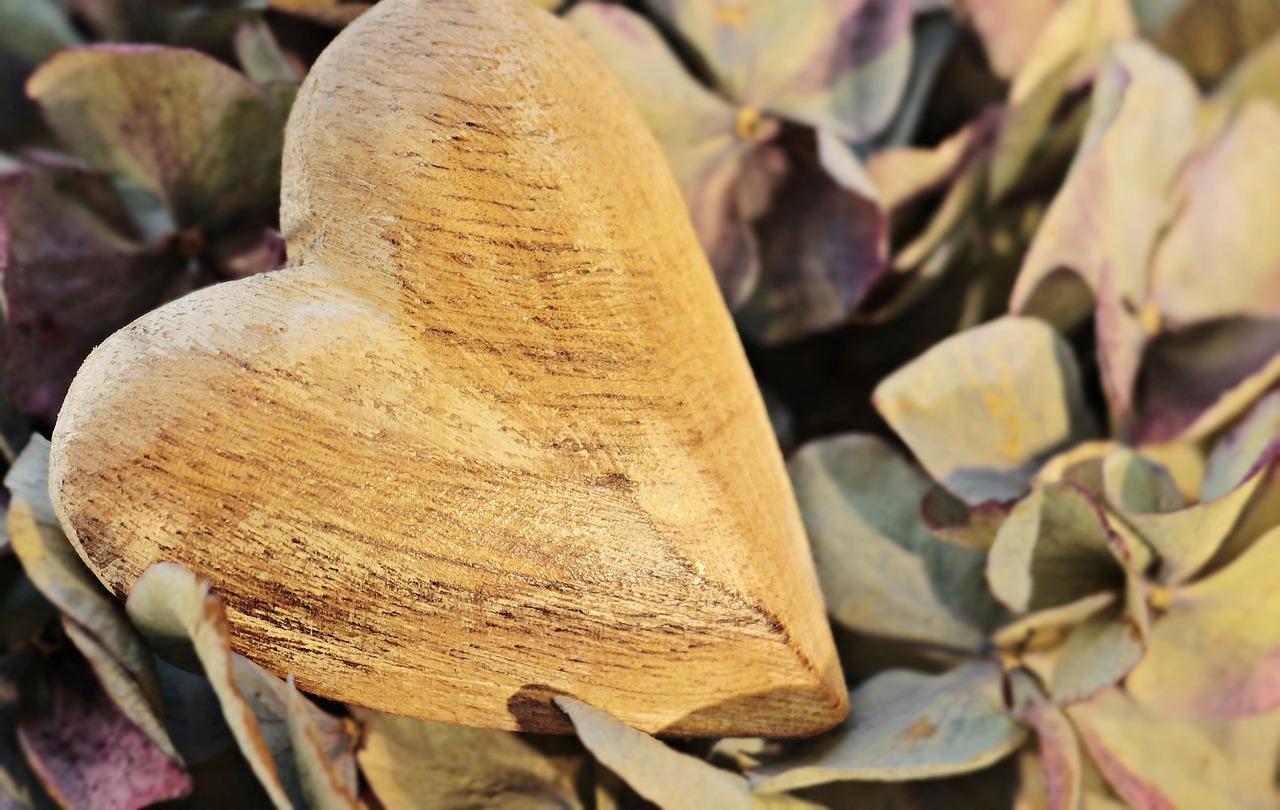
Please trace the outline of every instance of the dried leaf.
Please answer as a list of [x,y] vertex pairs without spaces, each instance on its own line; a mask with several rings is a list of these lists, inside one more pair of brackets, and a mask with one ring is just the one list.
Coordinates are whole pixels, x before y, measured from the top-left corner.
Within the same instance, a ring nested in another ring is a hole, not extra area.
[[1084,743],[1113,788],[1132,806],[1146,810],[1168,810],[1172,808],[1274,808],[1277,796],[1269,772],[1264,780],[1240,767],[1222,744],[1223,729],[1148,713],[1117,689],[1113,689],[1088,702],[1067,709]]
[[1002,526],[990,551],[987,566],[987,575],[993,594],[1017,614],[1063,606],[1100,592],[1120,590],[1125,585],[1124,572],[1113,549],[1117,542],[1099,505],[1084,489],[1069,483],[1053,483],[1038,489],[1017,504]]
[[851,434],[810,444],[793,456],[789,468],[813,551],[828,610],[839,624],[865,633],[956,648],[979,649],[985,627],[999,616],[983,583],[984,554],[940,541],[931,535],[920,514],[920,501],[932,483],[881,440],[867,435]]
[[875,406],[934,478],[970,504],[1013,498],[1023,493],[1038,463],[1064,445],[1084,440],[1092,431],[1091,417],[1084,403],[1077,363],[1064,341],[1044,322],[1026,318],[1006,317],[947,338],[883,381],[874,392]]
[[[50,602],[82,628],[105,653],[125,670],[155,712],[160,712],[161,698],[150,651],[126,617],[118,601],[108,594],[78,556],[57,524],[43,522],[34,508],[15,492],[8,512],[7,523],[13,549],[30,580]],[[48,441],[36,434],[23,452],[5,480],[28,486],[39,479],[42,471],[47,482]],[[47,503],[39,509],[53,510]]]
[[187,795],[193,787],[183,768],[133,725],[98,686],[89,667],[70,653],[62,653],[46,664],[44,680],[50,691],[48,711],[26,717],[19,723],[18,738],[29,761],[50,794],[64,806],[101,808],[105,810],[132,810]]
[[280,770],[264,737],[258,718],[238,683],[229,644],[225,612],[219,597],[210,591],[208,580],[202,580],[184,566],[172,563],[159,563],[149,568],[135,583],[126,603],[128,616],[157,651],[182,665],[201,668],[215,690],[224,716],[240,749],[277,809],[295,807],[281,780]]
[[652,737],[629,727],[600,710],[573,698],[558,695],[553,702],[571,718],[580,739],[597,760],[622,778],[638,793],[664,810],[696,810],[708,807],[745,810],[753,805],[746,778],[721,770],[697,758],[675,751]]
[[1280,708],[1280,587],[1274,574],[1280,567],[1280,527],[1265,534],[1229,566],[1200,581],[1174,590],[1165,613],[1154,621],[1148,654],[1127,680],[1128,691],[1147,708],[1166,716],[1206,718],[1238,718]]
[[27,88],[64,144],[102,170],[122,175],[163,199],[178,226],[188,227],[221,221],[248,208],[270,211],[276,206],[284,119],[283,111],[269,93],[239,73],[200,53],[164,47],[99,45],[60,53],[40,68],[31,78]]
[[943,675],[932,676],[904,670],[890,670],[872,678],[850,694],[851,715],[843,726],[790,758],[753,770],[751,777],[761,791],[786,791],[837,780],[901,780],[931,778],[978,770],[1000,759],[1023,744],[1028,729],[1008,714],[1002,695],[1002,671],[997,663],[985,661],[967,664]]

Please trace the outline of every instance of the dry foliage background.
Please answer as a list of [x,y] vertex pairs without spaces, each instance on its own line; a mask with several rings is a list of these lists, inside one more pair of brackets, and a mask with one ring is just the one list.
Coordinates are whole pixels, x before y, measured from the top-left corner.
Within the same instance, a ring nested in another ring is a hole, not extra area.
[[658,808],[1277,808],[1280,794],[1280,226],[1280,4],[1270,0],[678,0],[579,2],[554,10],[593,45],[629,91],[665,150],[750,355],[789,462],[851,690],[851,720],[813,742],[654,740],[574,700],[558,699],[580,738],[546,738],[407,720],[309,698],[230,650],[220,598],[194,573],[170,564],[151,569],[122,606],[99,586],[63,537],[47,498],[47,437],[73,374],[92,346],[139,315],[201,286],[274,270],[287,262],[276,219],[282,129],[299,82],[322,48],[369,4],[318,0],[0,0],[0,270],[3,288],[3,443],[8,533],[0,539],[0,807],[134,808],[171,800],[197,807]]

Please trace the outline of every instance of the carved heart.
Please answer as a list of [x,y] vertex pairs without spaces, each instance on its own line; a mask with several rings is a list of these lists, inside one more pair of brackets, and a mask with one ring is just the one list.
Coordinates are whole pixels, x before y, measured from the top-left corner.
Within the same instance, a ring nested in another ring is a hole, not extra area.
[[142,318],[104,343],[81,368],[54,434],[51,483],[58,514],[81,554],[108,587],[121,596],[151,563],[177,560],[208,576],[226,601],[236,649],[276,673],[295,672],[301,689],[395,713],[480,726],[568,731],[550,696],[570,693],[644,730],[689,735],[803,735],[831,727],[848,711],[844,687],[789,483],[742,350],[657,145],[603,67],[562,23],[523,0],[384,0],[344,32],[318,62],[302,89],[287,132],[282,217],[294,268],[200,291]]

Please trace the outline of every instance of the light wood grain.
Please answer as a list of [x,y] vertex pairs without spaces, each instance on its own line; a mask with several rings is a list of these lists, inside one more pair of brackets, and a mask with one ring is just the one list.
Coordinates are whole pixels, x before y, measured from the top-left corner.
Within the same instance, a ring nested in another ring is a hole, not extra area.
[[294,268],[196,292],[135,322],[95,350],[75,380],[53,437],[51,492],[58,514],[82,556],[110,589],[121,596],[151,563],[177,560],[208,576],[226,601],[236,649],[276,673],[295,672],[300,689],[381,710],[477,726],[569,731],[549,697],[572,694],[646,731],[690,735],[807,735],[833,726],[848,712],[845,690],[793,496],[749,367],[659,149],[607,71],[561,22],[521,0],[384,0],[340,35],[308,76],[288,126],[282,221]]

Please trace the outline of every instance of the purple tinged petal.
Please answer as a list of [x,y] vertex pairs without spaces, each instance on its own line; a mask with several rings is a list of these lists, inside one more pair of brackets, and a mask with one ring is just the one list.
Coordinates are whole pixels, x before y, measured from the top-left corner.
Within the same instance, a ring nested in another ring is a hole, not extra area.
[[1091,287],[1097,299],[1098,353],[1113,419],[1120,424],[1127,422],[1133,409],[1134,386],[1146,339],[1158,330],[1158,317],[1149,302],[1148,261],[1161,229],[1170,214],[1168,198],[1176,175],[1195,143],[1198,93],[1178,66],[1143,43],[1131,42],[1118,44],[1094,91],[1094,110],[1070,174],[1051,205],[1026,257],[1012,296],[1010,311],[1027,312],[1039,286],[1061,267],[1076,272]]
[[189,795],[193,785],[184,770],[127,720],[100,688],[86,665],[76,657],[65,652],[52,659],[46,671],[51,703],[47,711],[19,722],[19,740],[30,763],[50,793],[66,806],[99,808],[103,810],[131,810]]
[[51,174],[28,168],[0,178],[0,270],[7,315],[4,326],[5,384],[16,409],[52,424],[76,370],[92,348],[117,329],[162,303],[168,281],[181,264],[174,255],[144,248],[118,234],[85,202],[59,193]]
[[1274,227],[1275,212],[1280,209],[1280,188],[1273,179],[1280,175],[1280,108],[1269,102],[1254,101],[1239,111],[1218,140],[1188,164],[1179,180],[1176,196],[1182,204],[1153,258],[1150,272],[1154,298],[1167,329],[1227,317],[1246,316],[1280,318],[1280,229]]
[[1044,776],[1047,810],[1074,810],[1079,807],[1082,791],[1083,764],[1079,742],[1073,726],[1062,710],[1052,704],[1030,676],[1019,670],[1010,674],[1015,696],[1014,716],[1035,730]]
[[776,194],[780,202],[759,223],[762,277],[753,298],[745,304],[738,321],[744,330],[766,344],[780,342],[839,325],[848,319],[887,268],[888,220],[869,179],[845,143],[819,131],[814,148],[797,137],[790,153],[792,172]]
[[1040,34],[1055,11],[1063,4],[1064,0],[954,0],[957,15],[977,32],[994,75],[1004,79],[1011,79],[1032,53]]
[[1135,414],[1129,429],[1129,439],[1136,444],[1155,444],[1176,440],[1197,440],[1213,433],[1241,414],[1280,379],[1280,319],[1234,318],[1202,323],[1182,331],[1164,333],[1153,340],[1146,349],[1136,388]]

